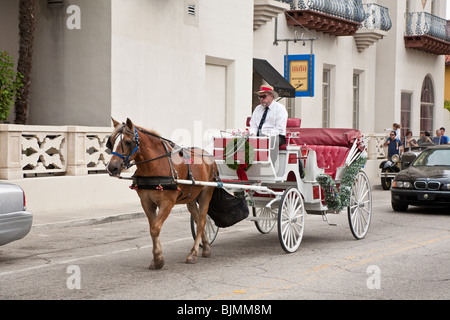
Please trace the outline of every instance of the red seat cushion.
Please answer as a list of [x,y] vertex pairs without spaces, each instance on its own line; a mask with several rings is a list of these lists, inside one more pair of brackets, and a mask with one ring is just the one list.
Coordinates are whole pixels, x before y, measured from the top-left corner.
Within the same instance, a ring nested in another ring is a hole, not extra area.
[[312,149],[316,152],[317,160],[317,166],[324,169],[326,174],[330,175],[334,180],[335,178],[337,168],[342,166],[348,153],[350,149],[346,147],[340,146],[311,145],[307,145],[306,148]]

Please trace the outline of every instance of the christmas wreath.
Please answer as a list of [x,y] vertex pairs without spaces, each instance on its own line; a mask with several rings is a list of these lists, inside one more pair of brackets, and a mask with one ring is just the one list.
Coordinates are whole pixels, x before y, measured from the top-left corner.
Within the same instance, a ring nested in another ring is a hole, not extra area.
[[344,171],[339,190],[338,192],[335,181],[328,175],[324,174],[321,174],[316,177],[316,181],[317,180],[324,191],[325,199],[326,204],[329,209],[334,210],[338,212],[344,208],[350,205],[351,190],[356,176],[361,168],[362,168],[368,159],[364,157],[361,157],[355,161],[348,166]]
[[[230,141],[226,146],[224,152],[226,158],[225,161],[228,167],[232,169],[237,171],[237,174],[240,180],[248,180],[245,173],[252,165],[254,159],[255,153],[253,146],[249,142],[248,138],[242,137],[244,138],[236,138]],[[235,159],[235,154],[241,150],[245,150],[244,155],[244,164]]]

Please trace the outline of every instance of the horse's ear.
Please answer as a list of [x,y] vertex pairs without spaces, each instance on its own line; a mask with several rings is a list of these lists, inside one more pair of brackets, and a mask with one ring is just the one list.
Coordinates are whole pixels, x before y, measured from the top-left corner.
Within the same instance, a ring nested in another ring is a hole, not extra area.
[[111,116],[112,123],[113,121],[113,126],[116,127],[121,124],[113,118]]
[[126,123],[126,124],[129,129],[130,129],[131,131],[134,126],[132,122],[128,117]]

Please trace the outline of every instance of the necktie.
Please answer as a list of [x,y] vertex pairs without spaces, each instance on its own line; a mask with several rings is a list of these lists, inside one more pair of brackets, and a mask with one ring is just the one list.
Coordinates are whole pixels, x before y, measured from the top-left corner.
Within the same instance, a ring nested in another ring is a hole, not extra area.
[[264,123],[266,119],[267,114],[269,109],[270,108],[266,107],[260,122],[257,133],[257,136],[260,136],[261,130]]

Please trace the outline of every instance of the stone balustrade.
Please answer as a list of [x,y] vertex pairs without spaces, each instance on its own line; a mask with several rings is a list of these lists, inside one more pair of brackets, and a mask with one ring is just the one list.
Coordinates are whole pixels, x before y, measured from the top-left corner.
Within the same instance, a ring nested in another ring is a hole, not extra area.
[[86,175],[92,173],[104,173],[110,158],[110,154],[106,147],[107,140],[113,128],[104,127],[60,126],[31,126],[0,124],[0,179],[10,180],[51,175]]

